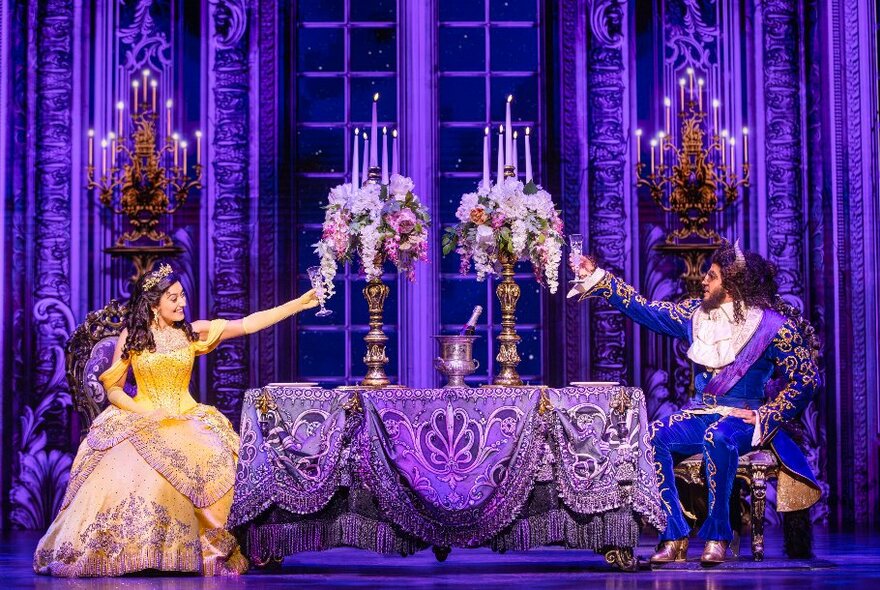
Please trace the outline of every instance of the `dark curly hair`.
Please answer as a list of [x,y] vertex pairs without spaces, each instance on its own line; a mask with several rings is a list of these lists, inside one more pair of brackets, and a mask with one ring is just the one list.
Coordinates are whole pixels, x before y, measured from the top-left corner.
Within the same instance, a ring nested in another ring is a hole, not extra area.
[[[128,331],[122,354],[122,359],[128,359],[133,354],[137,354],[147,350],[155,353],[156,347],[151,328],[153,317],[153,309],[158,306],[160,299],[169,288],[181,279],[175,270],[163,277],[158,273],[162,265],[157,265],[154,270],[141,276],[135,285],[134,291],[128,305],[128,313],[125,319],[125,326]],[[185,320],[174,323],[175,328],[182,330],[190,341],[198,341],[198,335],[194,332],[190,323]],[[151,277],[158,280],[145,291],[144,283]]]
[[776,265],[754,252],[743,252],[744,262],[738,262],[734,245],[726,241],[712,256],[711,263],[719,265],[721,271],[722,287],[730,294],[734,301],[734,320],[739,322],[744,320],[744,306],[772,309],[794,322],[816,355],[820,345],[815,330],[798,309],[784,300],[778,293],[777,272]]

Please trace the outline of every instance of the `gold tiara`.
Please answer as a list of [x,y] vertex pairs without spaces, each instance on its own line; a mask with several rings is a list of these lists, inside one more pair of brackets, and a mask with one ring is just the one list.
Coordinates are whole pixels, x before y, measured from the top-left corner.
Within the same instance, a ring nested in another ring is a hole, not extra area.
[[143,290],[145,291],[154,288],[160,281],[173,273],[173,269],[168,263],[162,263],[158,270],[153,271],[143,283]]

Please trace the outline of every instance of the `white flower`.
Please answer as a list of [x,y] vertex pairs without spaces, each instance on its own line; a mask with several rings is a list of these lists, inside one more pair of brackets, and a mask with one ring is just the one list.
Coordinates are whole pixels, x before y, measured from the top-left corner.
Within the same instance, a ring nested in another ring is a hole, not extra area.
[[494,230],[490,227],[486,225],[480,225],[477,227],[476,234],[477,242],[481,244],[495,244],[495,234]]
[[344,207],[348,206],[349,202],[355,191],[353,185],[349,183],[345,183],[332,188],[328,197],[328,201],[331,206],[337,206]]
[[460,205],[456,212],[456,218],[460,221],[465,223],[469,221],[471,211],[476,208],[479,202],[479,197],[477,193],[467,193],[462,196]]
[[410,178],[399,174],[395,174],[390,177],[389,190],[393,195],[400,197],[404,197],[414,189],[414,181]]

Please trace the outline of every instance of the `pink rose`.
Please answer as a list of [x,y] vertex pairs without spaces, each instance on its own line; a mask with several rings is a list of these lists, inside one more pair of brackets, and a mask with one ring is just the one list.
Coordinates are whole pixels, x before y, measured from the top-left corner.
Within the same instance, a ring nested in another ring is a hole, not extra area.
[[404,208],[394,215],[392,225],[400,234],[409,234],[415,227],[417,220],[415,213],[411,210],[407,208]]

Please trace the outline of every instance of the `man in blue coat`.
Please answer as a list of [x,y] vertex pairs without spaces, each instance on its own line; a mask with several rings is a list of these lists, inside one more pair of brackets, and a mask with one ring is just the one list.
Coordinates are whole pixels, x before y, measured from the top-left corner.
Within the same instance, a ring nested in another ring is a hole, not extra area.
[[[597,266],[591,257],[582,257],[574,269],[579,279],[568,296],[600,297],[628,317],[651,330],[690,342],[688,358],[705,369],[695,375],[695,396],[682,410],[651,426],[661,503],[667,515],[667,528],[660,534],[661,546],[651,558],[653,565],[686,560],[689,528],[680,505],[673,472],[674,460],[702,452],[708,485],[708,517],[698,534],[706,543],[700,562],[706,567],[723,562],[733,534],[730,524],[729,508],[739,457],[756,447],[770,446],[780,460],[777,511],[806,509],[819,499],[819,487],[802,453],[779,426],[797,417],[810,402],[818,385],[817,342],[812,327],[777,295],[776,267],[756,253],[743,253],[737,245],[724,244],[717,250],[703,280],[704,298],[680,302],[648,301],[631,286]],[[765,386],[777,369],[786,379],[780,390],[765,393]]]

